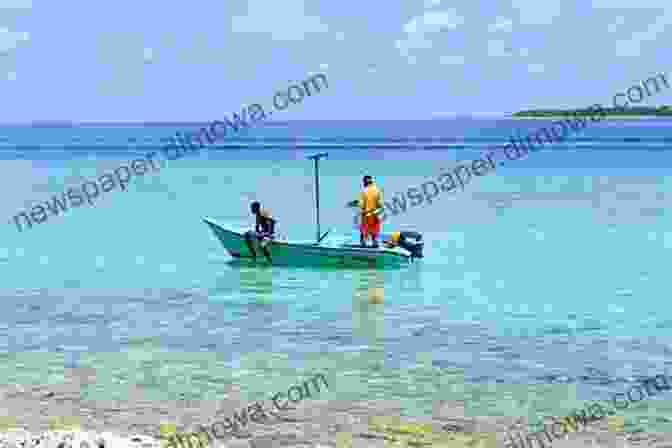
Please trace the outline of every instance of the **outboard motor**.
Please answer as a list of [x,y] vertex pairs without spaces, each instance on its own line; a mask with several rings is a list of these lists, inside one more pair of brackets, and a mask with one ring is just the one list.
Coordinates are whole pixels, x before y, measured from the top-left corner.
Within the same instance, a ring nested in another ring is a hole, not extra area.
[[411,231],[403,231],[401,233],[398,245],[402,248],[410,252],[413,258],[423,258],[423,251],[424,243],[422,240],[422,236],[420,233]]

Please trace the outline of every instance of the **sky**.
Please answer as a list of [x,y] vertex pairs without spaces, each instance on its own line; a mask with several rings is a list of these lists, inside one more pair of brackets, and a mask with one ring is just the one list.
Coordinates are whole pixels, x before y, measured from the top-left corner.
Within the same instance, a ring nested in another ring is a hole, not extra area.
[[[172,2],[116,0],[112,2],[92,1],[0,0],[0,113],[0,122],[28,122],[38,120],[106,121],[212,121],[239,111],[245,105],[257,103],[269,109],[274,93],[320,72],[329,79],[329,88],[273,116],[276,120],[389,119],[430,119],[458,115],[505,114],[529,108],[581,107],[596,103],[609,104],[613,95],[659,73],[672,74],[672,2],[668,0],[541,0],[471,1],[426,0],[396,2],[364,1],[245,0]],[[642,105],[672,104],[672,88]]]

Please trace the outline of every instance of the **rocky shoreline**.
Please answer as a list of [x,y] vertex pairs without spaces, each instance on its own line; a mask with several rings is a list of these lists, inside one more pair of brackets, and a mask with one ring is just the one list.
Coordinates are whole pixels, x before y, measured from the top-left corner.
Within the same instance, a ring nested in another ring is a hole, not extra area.
[[[84,399],[80,392],[80,384],[77,380],[55,385],[0,386],[0,395],[5,409],[0,418],[0,447],[93,448],[113,447],[148,448],[175,446],[174,440],[169,442],[166,434],[160,434],[159,423],[170,424],[178,434],[197,432],[199,427],[227,417],[247,404],[233,386],[225,399],[218,401],[192,401],[185,406],[176,401],[143,400],[141,390],[130,392],[125,400],[94,401]],[[322,400],[318,398],[302,401],[292,408],[262,421],[250,421],[249,425],[234,435],[215,440],[208,446],[247,448],[304,447],[319,448],[334,447],[345,448],[408,447],[492,448],[505,446],[509,431],[527,430],[529,421],[524,417],[470,417],[465,415],[465,403],[461,401],[436,401],[431,415],[424,418],[399,418],[403,411],[396,402],[383,400],[359,401],[337,400]],[[616,448],[637,447],[672,448],[672,437],[665,433],[626,433],[622,426],[617,428],[606,419],[552,443],[556,448],[594,446]],[[194,439],[192,446],[199,447]]]

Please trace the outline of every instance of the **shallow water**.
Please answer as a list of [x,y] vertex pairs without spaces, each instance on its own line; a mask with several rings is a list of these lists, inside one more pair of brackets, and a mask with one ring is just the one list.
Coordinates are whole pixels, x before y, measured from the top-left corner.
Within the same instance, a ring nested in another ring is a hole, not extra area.
[[[333,269],[257,268],[244,263],[232,264],[201,219],[205,216],[240,225],[250,224],[249,201],[259,200],[277,216],[280,233],[296,240],[314,238],[313,165],[305,156],[327,147],[329,158],[320,165],[323,227],[350,236],[353,214],[343,205],[357,195],[362,174],[371,173],[388,197],[432,179],[461,160],[472,160],[489,144],[505,143],[514,128],[543,127],[543,120],[458,120],[423,122],[306,122],[256,129],[238,141],[192,158],[169,162],[160,172],[135,179],[126,192],[108,192],[92,207],[82,206],[19,234],[11,218],[21,210],[149,151],[173,128],[14,128],[1,131],[4,226],[0,230],[0,272],[4,311],[0,319],[0,383],[57,382],[65,366],[91,366],[97,370],[96,383],[86,390],[91,397],[122,396],[132,382],[154,397],[219,397],[233,383],[251,398],[264,398],[320,371],[330,377],[329,397],[401,399],[407,414],[428,414],[435,399],[468,399],[469,411],[479,415],[560,413],[578,400],[607,399],[610,393],[625,391],[634,379],[669,372],[672,321],[666,312],[667,268],[672,242],[669,211],[672,128],[668,122],[595,125],[570,142],[498,168],[496,173],[472,180],[463,193],[447,196],[388,220],[385,229],[406,228],[423,233],[426,258],[400,270],[384,271]],[[666,395],[636,411],[649,415],[669,415]],[[126,140],[132,136],[148,148],[125,149]]]

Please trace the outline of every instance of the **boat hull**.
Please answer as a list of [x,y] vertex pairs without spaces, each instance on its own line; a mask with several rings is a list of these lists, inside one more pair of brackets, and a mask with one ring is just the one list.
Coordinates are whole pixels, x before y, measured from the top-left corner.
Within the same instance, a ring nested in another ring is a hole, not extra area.
[[[268,248],[272,260],[271,264],[276,265],[309,266],[313,265],[328,266],[398,266],[407,264],[410,260],[410,253],[403,249],[399,248],[390,249],[386,248],[363,248],[353,245],[343,245],[315,244],[308,242],[291,242],[279,240],[269,244]],[[227,252],[234,258],[255,260],[255,262],[268,264],[259,245],[258,241],[253,240],[253,247],[257,254],[254,259],[245,240],[244,233],[230,229],[208,218],[202,219],[209,227]]]

